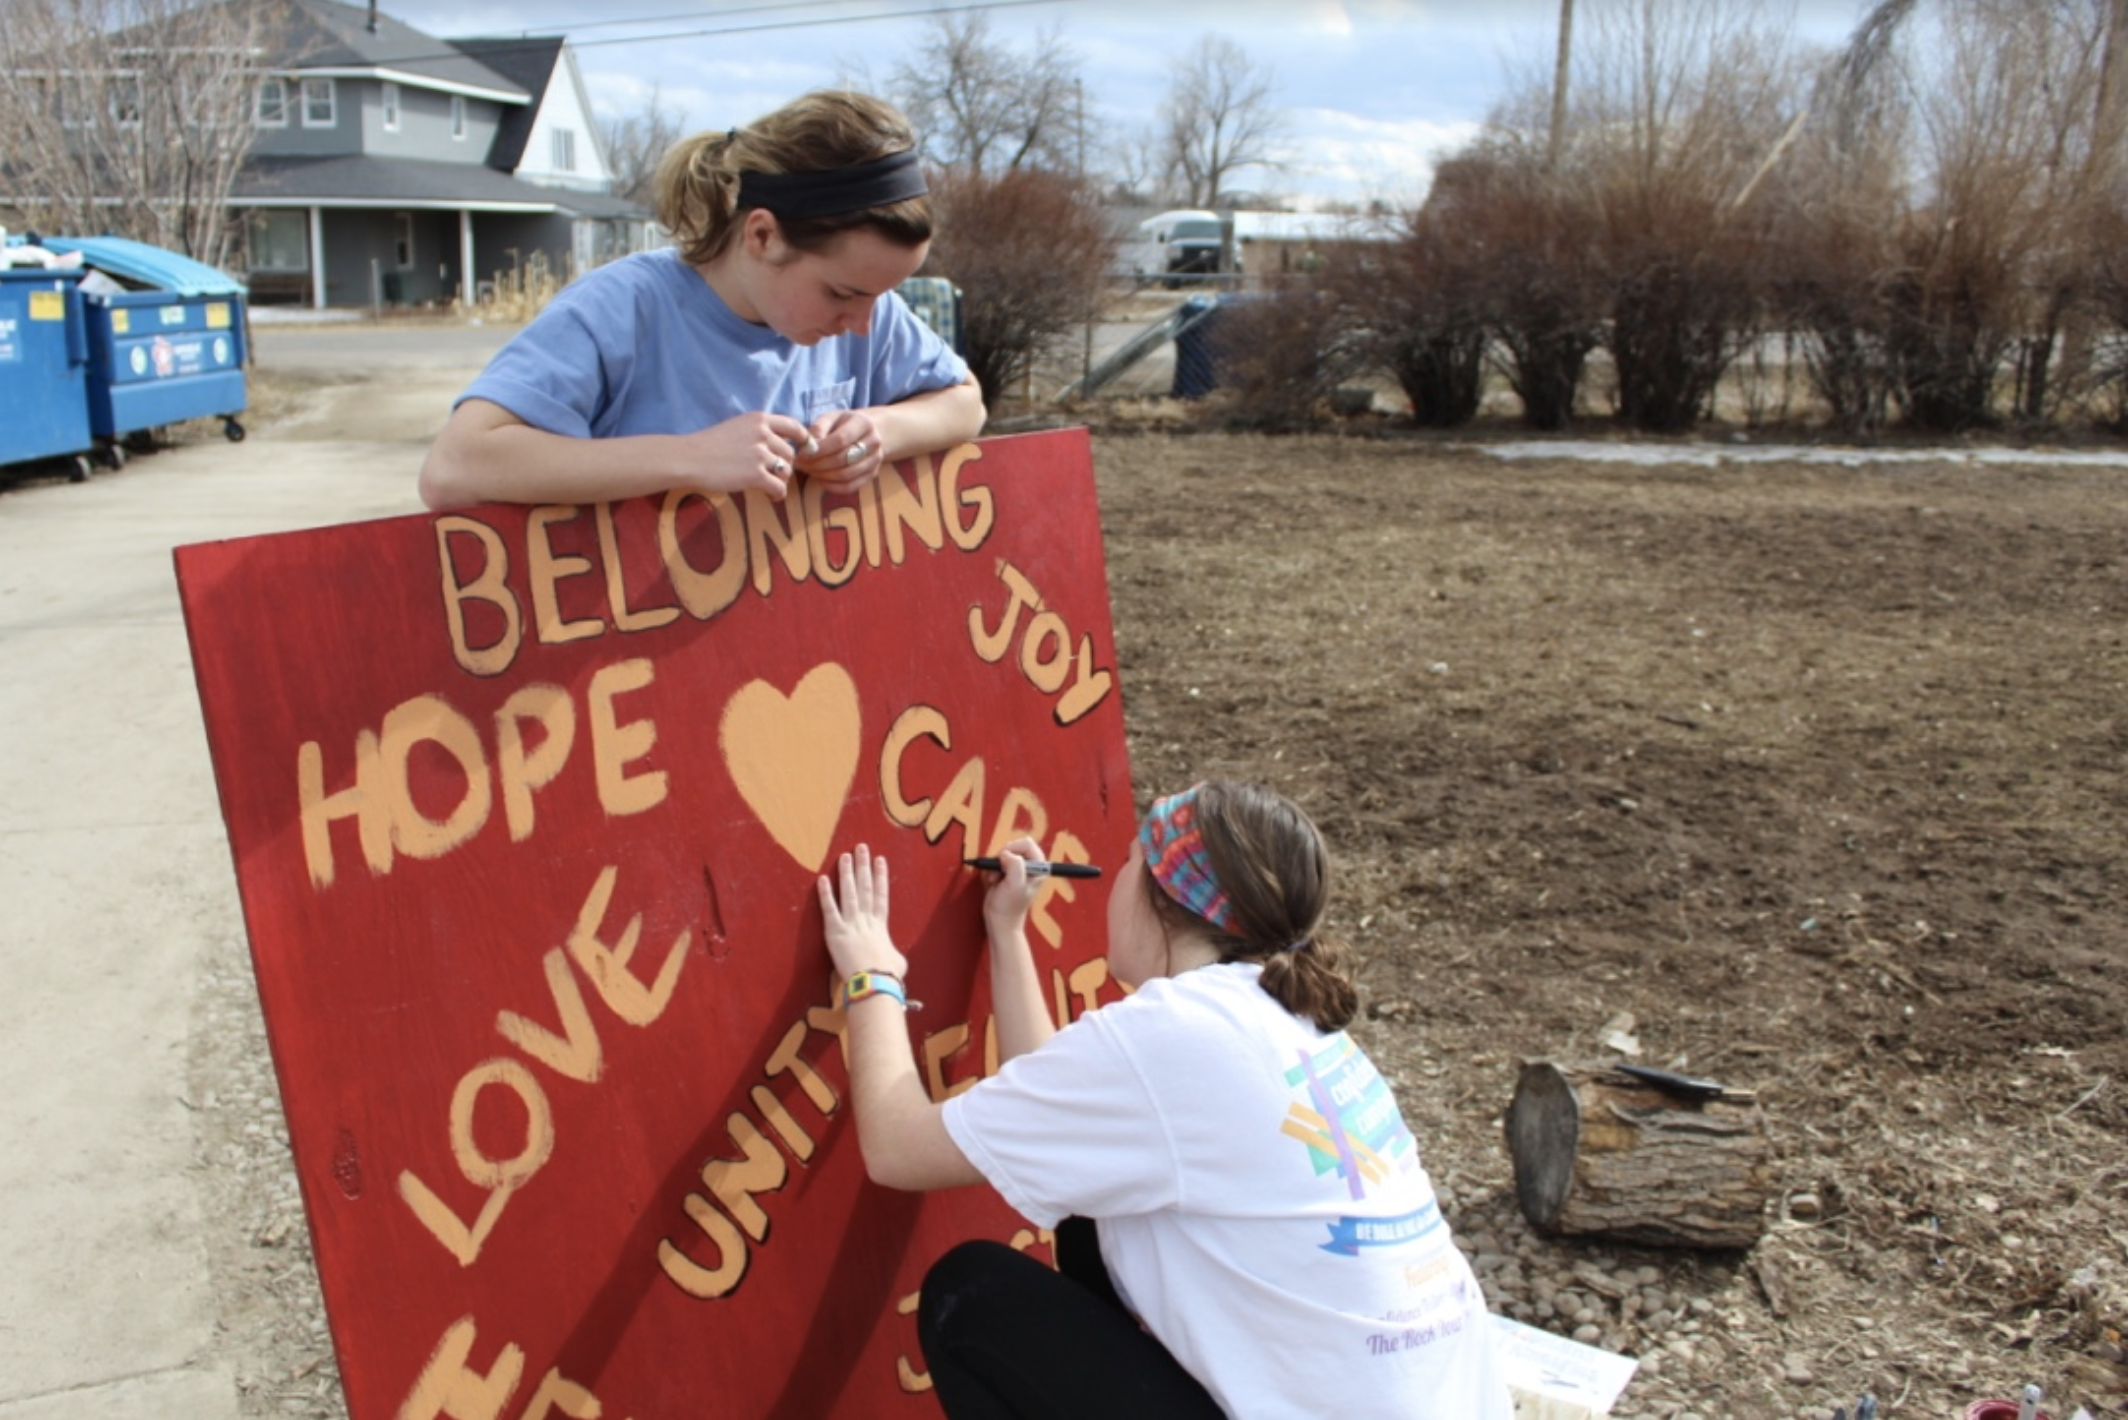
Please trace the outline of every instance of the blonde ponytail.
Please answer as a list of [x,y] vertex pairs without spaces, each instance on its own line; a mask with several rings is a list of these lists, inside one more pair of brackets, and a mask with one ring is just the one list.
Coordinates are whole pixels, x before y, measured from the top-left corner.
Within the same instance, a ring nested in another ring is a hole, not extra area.
[[[660,161],[654,180],[657,215],[688,262],[700,265],[726,250],[741,225],[741,174],[794,174],[844,169],[916,148],[916,140],[906,120],[891,104],[849,90],[811,93],[741,128],[693,135],[673,146]],[[778,219],[785,243],[800,250],[815,251],[840,232],[859,226],[870,227],[897,244],[912,248],[931,238],[930,199],[921,196],[855,211],[816,217]]]

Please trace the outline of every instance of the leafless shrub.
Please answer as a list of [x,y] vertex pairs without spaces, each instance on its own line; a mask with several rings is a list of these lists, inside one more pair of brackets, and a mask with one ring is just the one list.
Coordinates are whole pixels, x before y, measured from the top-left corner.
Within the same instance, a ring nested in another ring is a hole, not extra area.
[[1021,385],[1044,348],[1078,326],[1092,309],[1113,256],[1114,241],[1102,210],[1084,185],[1072,178],[1038,170],[1019,170],[991,178],[947,171],[932,182],[939,229],[925,271],[951,279],[963,291],[962,334],[966,358],[985,391],[996,400]]
[[2121,133],[2119,83],[2121,8],[2110,0],[1948,0],[1930,12],[1939,22],[1926,33],[1928,82],[1915,84],[1918,148],[1923,184],[1898,233],[1898,267],[1890,283],[1890,344],[1906,422],[1925,432],[1957,431],[1991,423],[2002,414],[1997,387],[2009,380],[2008,412],[2024,422],[2046,419],[2058,410],[2057,376],[2079,311],[2088,307],[2091,215],[2117,182]]
[[1501,137],[1441,166],[1427,207],[1476,259],[1469,288],[1499,349],[1501,371],[1521,401],[1523,423],[1534,429],[1554,431],[1566,428],[1574,415],[1587,358],[1599,341],[1609,298],[1603,250],[1594,239],[1597,209],[1587,184],[1549,172],[1538,153],[1525,145]]
[[538,315],[563,288],[564,282],[554,272],[546,252],[535,249],[525,261],[513,263],[508,269],[495,271],[491,281],[485,283],[477,307],[478,314],[486,321],[501,324],[521,324]]
[[1205,336],[1220,385],[1228,394],[1229,421],[1243,426],[1271,430],[1295,430],[1321,419],[1337,390],[1358,376],[1368,364],[1366,342],[1355,330],[1342,306],[1321,281],[1309,280],[1222,305]]
[[1488,316],[1529,424],[1560,429],[1571,419],[1586,360],[1600,339],[1612,360],[1619,418],[1636,427],[1669,433],[1688,428],[1708,411],[1714,390],[1742,345],[1757,333],[1765,302],[1760,278],[1770,222],[1763,182],[1793,138],[1799,71],[1786,36],[1755,23],[1755,10],[1734,0],[1613,0],[1592,6],[1584,0],[1586,41],[1545,80],[1532,80],[1497,110],[1482,141],[1442,169],[1434,201],[1485,254]]
[[1606,340],[1617,380],[1617,414],[1629,426],[1654,432],[1682,433],[1710,413],[1714,390],[1743,342],[1754,333],[1758,294],[1753,258],[1759,253],[1753,232],[1726,218],[1717,201],[1704,192],[1615,193],[1606,210],[1614,299]]
[[1762,181],[1781,156],[1796,120],[1798,71],[1787,36],[1758,24],[1740,4],[1694,0],[1666,5],[1615,5],[1596,11],[1595,39],[1577,72],[1576,133],[1561,162],[1590,185],[1601,213],[1599,236],[1613,296],[1606,342],[1616,371],[1619,418],[1635,427],[1663,433],[1685,430],[1707,413],[1715,387],[1743,342],[1757,333],[1767,222]]
[[1331,253],[1320,284],[1355,337],[1354,355],[1390,373],[1411,403],[1413,421],[1424,427],[1450,428],[1469,422],[1478,412],[1488,335],[1478,284],[1481,256],[1448,216],[1430,206],[1408,216],[1403,232],[1391,242],[1352,243]]
[[1841,55],[1822,70],[1813,89],[1808,128],[1766,187],[1770,228],[1765,271],[1775,322],[1798,346],[1811,384],[1833,428],[1852,437],[1882,432],[1890,418],[1897,382],[1889,342],[1890,285],[1900,265],[1895,237],[1905,221],[1910,123],[1886,58],[1897,21],[1910,11],[1914,0],[1882,0]]
[[2086,249],[2093,255],[2087,296],[2094,329],[2088,334],[2082,384],[2101,426],[2116,434],[2128,434],[2128,208],[2116,207],[2093,215],[2086,238]]

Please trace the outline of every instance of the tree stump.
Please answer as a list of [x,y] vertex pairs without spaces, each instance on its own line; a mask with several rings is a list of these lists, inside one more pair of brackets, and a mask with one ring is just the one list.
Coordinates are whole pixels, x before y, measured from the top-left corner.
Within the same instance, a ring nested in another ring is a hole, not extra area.
[[1658,1246],[1748,1250],[1763,1233],[1771,1170],[1764,1115],[1750,1098],[1696,1097],[1667,1090],[1600,1065],[1572,1065],[1536,1059],[1524,1063],[1505,1123],[1521,1211],[1544,1233],[1598,1237]]

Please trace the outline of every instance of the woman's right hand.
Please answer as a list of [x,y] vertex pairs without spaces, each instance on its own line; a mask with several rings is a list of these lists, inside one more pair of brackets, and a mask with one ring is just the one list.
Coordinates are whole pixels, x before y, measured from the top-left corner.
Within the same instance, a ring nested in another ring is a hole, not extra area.
[[1029,875],[1026,868],[1028,861],[1043,861],[1042,849],[1034,839],[1023,836],[1005,845],[998,855],[1000,864],[1000,874],[987,890],[984,902],[984,917],[987,931],[994,942],[1023,929],[1034,899],[1042,885],[1044,878]]
[[681,436],[683,465],[677,485],[709,492],[737,493],[754,490],[780,501],[788,491],[800,459],[816,441],[811,431],[796,418],[767,412],[754,412],[734,417],[691,435]]

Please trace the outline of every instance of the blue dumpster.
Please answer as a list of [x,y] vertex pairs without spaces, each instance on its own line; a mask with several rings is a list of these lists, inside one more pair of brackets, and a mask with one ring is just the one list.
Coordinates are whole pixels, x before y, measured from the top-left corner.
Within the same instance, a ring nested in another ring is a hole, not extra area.
[[1226,303],[1222,296],[1191,296],[1183,305],[1181,322],[1175,335],[1175,361],[1170,393],[1176,399],[1196,399],[1205,397],[1220,385],[1224,352],[1221,336],[1221,319]]
[[0,405],[8,412],[0,420],[0,464],[9,465],[52,459],[70,459],[69,473],[77,482],[89,476],[87,453],[95,447],[87,406],[88,341],[78,271],[31,268],[0,268],[0,397]]
[[248,403],[244,367],[248,358],[243,284],[215,268],[165,249],[123,238],[46,238],[44,245],[55,252],[80,252],[85,264],[129,289],[84,293],[89,349],[88,407],[91,429],[118,463],[128,436],[187,419],[220,417],[229,440],[240,440],[245,432],[237,417]]

